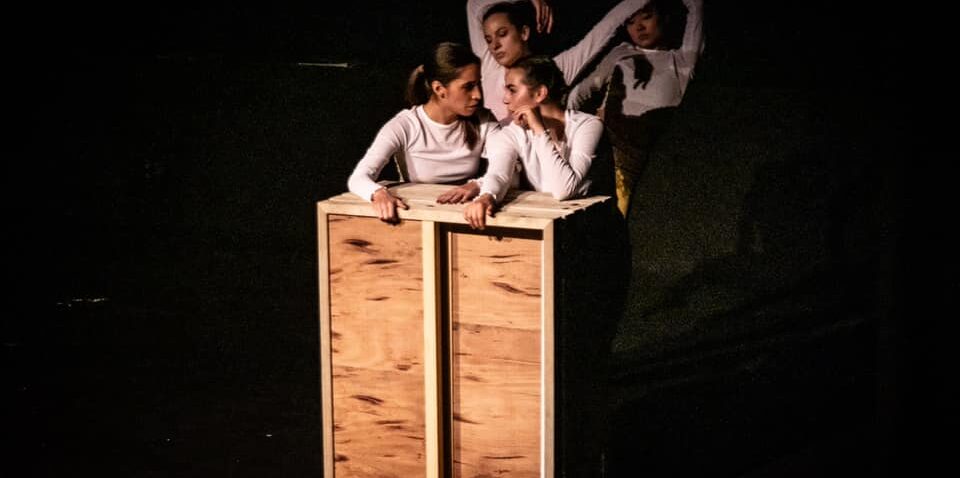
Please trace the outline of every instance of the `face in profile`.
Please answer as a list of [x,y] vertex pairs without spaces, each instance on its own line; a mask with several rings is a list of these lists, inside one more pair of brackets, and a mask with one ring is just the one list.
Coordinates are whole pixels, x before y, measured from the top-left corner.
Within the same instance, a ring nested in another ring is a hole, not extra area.
[[632,43],[642,48],[651,49],[655,49],[660,46],[662,34],[660,19],[659,15],[654,11],[650,11],[640,10],[628,19],[625,25],[626,30]]
[[460,116],[472,116],[480,106],[482,101],[482,95],[480,83],[481,78],[479,64],[470,64],[460,69],[458,77],[445,85],[440,85],[435,89],[441,106]]
[[505,89],[503,101],[506,105],[508,110],[512,113],[523,107],[535,107],[539,105],[537,98],[537,90],[531,88],[524,83],[525,78],[525,74],[523,70],[518,68],[511,68],[507,70],[505,77]]
[[509,21],[507,13],[496,13],[489,16],[483,23],[484,37],[489,50],[497,62],[504,66],[509,66],[528,53],[527,43],[530,33],[529,27],[525,26],[519,29]]

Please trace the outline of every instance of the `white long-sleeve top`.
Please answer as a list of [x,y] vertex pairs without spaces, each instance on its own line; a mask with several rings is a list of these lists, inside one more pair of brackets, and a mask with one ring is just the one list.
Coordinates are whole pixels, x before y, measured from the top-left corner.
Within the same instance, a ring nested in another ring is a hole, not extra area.
[[406,168],[404,181],[418,183],[447,183],[476,177],[486,138],[492,130],[499,129],[499,125],[488,111],[482,110],[477,113],[480,117],[478,141],[474,147],[468,147],[462,119],[449,124],[441,124],[431,119],[424,110],[422,104],[398,113],[381,128],[373,142],[355,168],[348,181],[348,190],[364,199],[370,201],[373,194],[380,186],[375,182],[383,168],[397,154]]
[[565,142],[557,144],[546,132],[539,135],[514,123],[509,124],[488,137],[486,152],[489,163],[488,171],[483,177],[480,194],[490,193],[497,202],[501,200],[509,188],[513,174],[517,173],[516,163],[518,159],[528,181],[536,191],[549,192],[559,201],[573,197],[586,195],[591,184],[588,174],[596,153],[597,146],[603,134],[603,124],[599,118],[593,115],[568,109],[565,113]]
[[[702,22],[702,0],[683,0],[688,10],[686,25],[680,49],[665,50],[647,49],[641,48],[629,42],[624,42],[612,49],[601,61],[593,72],[574,87],[569,94],[567,107],[579,110],[590,97],[609,83],[615,67],[621,68],[625,95],[622,104],[622,114],[630,116],[639,116],[652,109],[679,105],[682,99],[704,45]],[[635,75],[635,56],[641,61],[648,62],[652,68],[649,81],[638,85]]]
[[[491,110],[499,120],[505,120],[509,115],[503,102],[506,68],[498,63],[488,49],[483,32],[483,15],[490,6],[505,1],[522,1],[520,0],[467,0],[467,19],[471,48],[482,61],[481,68],[481,78],[485,107]],[[554,61],[562,73],[567,84],[571,84],[584,67],[588,64],[615,34],[619,26],[638,10],[644,7],[649,0],[623,0],[613,8],[574,46],[553,57]]]

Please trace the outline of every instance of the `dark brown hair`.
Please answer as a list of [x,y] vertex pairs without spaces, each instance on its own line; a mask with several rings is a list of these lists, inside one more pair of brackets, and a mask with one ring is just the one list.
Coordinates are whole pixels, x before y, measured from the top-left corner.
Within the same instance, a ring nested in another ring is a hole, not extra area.
[[555,62],[549,57],[541,55],[529,56],[519,59],[510,69],[521,69],[524,73],[523,83],[531,88],[536,88],[542,85],[546,87],[548,92],[547,97],[549,100],[557,102],[561,105],[565,104],[564,97],[567,93],[568,87],[564,79],[563,73],[559,69]]
[[[644,7],[630,16],[624,25],[632,18],[636,15],[642,12],[647,13],[655,13],[658,17],[659,24],[662,31],[662,36],[660,40],[661,47],[665,49],[676,49],[681,47],[683,37],[687,18],[688,10],[681,0],[650,0]],[[623,35],[629,42],[629,36],[624,31]]]
[[540,37],[537,33],[535,17],[535,10],[530,2],[522,1],[520,2],[505,2],[497,3],[488,8],[482,18],[483,23],[491,16],[495,14],[502,13],[506,15],[508,22],[516,28],[521,33],[524,26],[529,29],[529,37],[527,41],[527,45],[528,51],[540,51]]
[[[470,65],[480,66],[480,59],[473,53],[471,49],[461,44],[452,42],[441,42],[433,47],[430,54],[423,63],[412,71],[409,77],[406,92],[406,100],[411,106],[422,105],[428,102],[434,93],[431,87],[432,81],[437,81],[446,86],[459,77],[463,68]],[[465,117],[463,123],[468,146],[472,149],[476,144],[479,138],[479,120],[476,114]]]

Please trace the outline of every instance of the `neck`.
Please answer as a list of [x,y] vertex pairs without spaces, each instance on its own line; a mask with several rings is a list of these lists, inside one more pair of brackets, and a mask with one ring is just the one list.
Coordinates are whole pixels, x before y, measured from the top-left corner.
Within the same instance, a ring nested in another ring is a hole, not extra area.
[[424,111],[430,119],[438,123],[445,124],[450,124],[454,122],[458,119],[458,115],[441,106],[437,100],[436,96],[432,96],[430,100],[425,104],[423,106]]

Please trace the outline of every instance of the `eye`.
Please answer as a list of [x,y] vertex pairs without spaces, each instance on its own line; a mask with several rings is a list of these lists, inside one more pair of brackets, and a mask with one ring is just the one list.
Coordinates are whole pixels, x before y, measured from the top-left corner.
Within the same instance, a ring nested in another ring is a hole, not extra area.
[[488,44],[492,41],[492,38],[490,36],[486,35],[484,37],[485,42]]
[[502,28],[497,31],[497,36],[502,37],[506,36],[507,34],[507,30],[504,28]]

